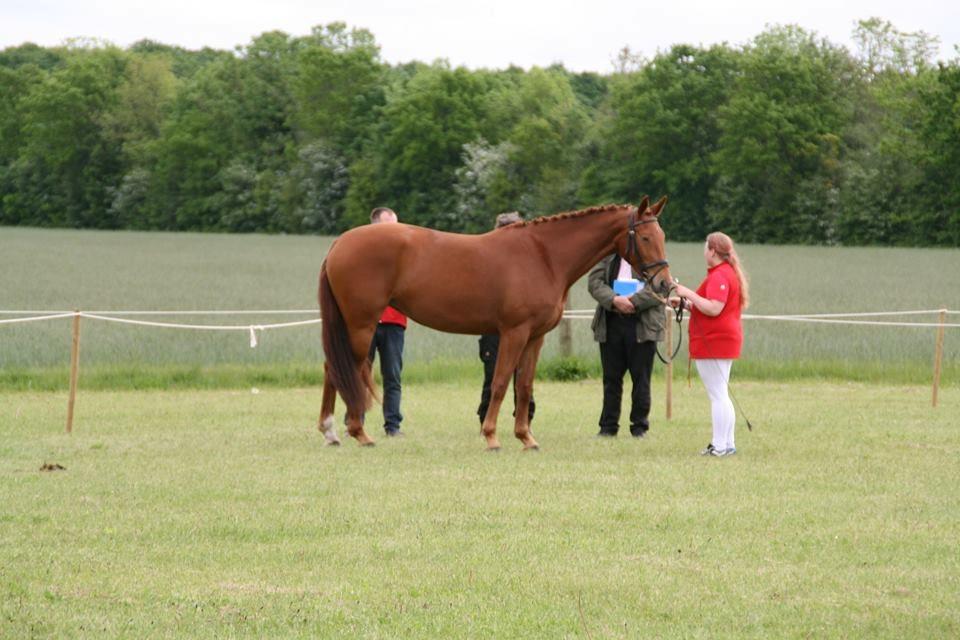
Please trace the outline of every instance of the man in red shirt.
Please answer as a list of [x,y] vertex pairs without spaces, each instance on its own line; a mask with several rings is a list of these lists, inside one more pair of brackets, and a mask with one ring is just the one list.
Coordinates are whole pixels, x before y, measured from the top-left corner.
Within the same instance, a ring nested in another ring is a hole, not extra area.
[[[376,329],[370,349],[369,358],[372,365],[378,351],[380,355],[380,369],[383,381],[383,403],[384,429],[387,436],[401,436],[400,427],[403,417],[400,411],[402,361],[407,317],[389,305],[384,311]],[[397,214],[391,209],[384,207],[378,207],[372,210],[370,218],[372,224],[386,224],[398,222]]]

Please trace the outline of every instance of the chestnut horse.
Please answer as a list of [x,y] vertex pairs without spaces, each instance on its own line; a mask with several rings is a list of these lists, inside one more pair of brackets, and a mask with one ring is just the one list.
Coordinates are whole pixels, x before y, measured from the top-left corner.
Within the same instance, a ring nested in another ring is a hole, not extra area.
[[321,269],[319,291],[325,364],[324,386],[319,426],[329,444],[338,444],[333,415],[337,391],[347,404],[347,431],[362,445],[374,444],[363,428],[363,416],[375,394],[368,352],[381,312],[389,304],[417,322],[440,331],[474,335],[499,333],[500,343],[488,410],[481,428],[489,450],[500,449],[496,431],[498,413],[513,373],[517,369],[515,435],[527,450],[539,448],[528,425],[528,408],[537,361],[546,334],[560,322],[569,288],[602,258],[615,251],[634,266],[653,289],[666,294],[672,286],[664,245],[664,233],[657,221],[667,197],[650,206],[646,196],[639,205],[608,205],[516,223],[481,235],[447,233],[405,224],[363,226],[344,233],[331,247]]

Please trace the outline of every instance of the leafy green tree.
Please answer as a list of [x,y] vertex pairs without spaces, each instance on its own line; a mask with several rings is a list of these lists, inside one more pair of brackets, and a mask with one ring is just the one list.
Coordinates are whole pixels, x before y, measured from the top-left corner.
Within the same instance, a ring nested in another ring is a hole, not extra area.
[[125,51],[96,40],[76,39],[54,49],[28,44],[0,50],[0,223],[84,227],[335,233],[366,222],[372,206],[392,205],[405,221],[448,230],[486,231],[496,213],[515,209],[533,215],[666,193],[673,202],[664,223],[672,239],[698,240],[717,227],[743,241],[957,246],[960,236],[960,58],[934,66],[937,39],[923,32],[907,33],[876,17],[857,24],[855,55],[797,27],[772,27],[743,47],[678,45],[649,59],[623,48],[610,75],[570,72],[558,64],[545,69],[466,70],[444,62],[385,65],[372,33],[337,23],[316,27],[303,38],[270,31],[231,51],[185,49],[143,39]]
[[671,199],[669,214],[662,222],[673,240],[701,240],[710,229],[706,212],[715,180],[711,164],[713,154],[718,150],[721,131],[718,119],[719,111],[730,99],[739,66],[738,54],[723,44],[704,49],[680,44],[658,55],[638,72],[619,76],[613,86],[611,105],[612,115],[601,121],[601,148],[598,171],[602,177],[601,188],[611,200],[635,201],[645,194],[667,194]]
[[171,70],[177,78],[182,80],[192,78],[202,68],[212,63],[234,57],[233,52],[205,47],[199,50],[191,51],[178,46],[168,45],[147,39],[143,39],[134,43],[129,49],[129,53],[147,56],[162,56],[168,58],[171,62]]
[[146,168],[151,164],[150,149],[160,137],[162,124],[176,95],[178,82],[171,70],[170,59],[163,54],[131,55],[116,92],[116,102],[101,115],[105,136],[113,146],[121,150],[124,173],[119,185],[109,185],[107,189],[111,199],[105,215],[118,228],[143,228],[145,223],[150,171]]
[[924,193],[918,200],[920,205],[919,214],[916,218],[916,238],[912,244],[932,244],[956,247],[960,246],[960,56],[940,65],[935,84],[926,87],[921,91],[922,101],[928,108],[922,123],[920,136],[926,152],[924,166],[926,179]]
[[856,65],[845,50],[796,27],[776,27],[761,34],[743,52],[739,71],[730,99],[719,109],[718,122],[721,131],[717,148],[711,158],[711,168],[716,180],[708,207],[711,227],[722,229],[742,241],[755,242],[804,243],[833,242],[841,163],[845,149],[844,135],[852,117],[852,91],[857,79]]
[[566,73],[559,69],[547,70],[535,68],[520,79],[513,91],[500,91],[492,107],[493,117],[506,124],[506,131],[500,141],[508,144],[506,176],[494,184],[495,188],[487,196],[489,203],[501,211],[516,209],[533,214],[551,213],[577,208],[580,173],[583,165],[583,146],[589,123],[588,112],[574,92]]
[[551,73],[556,73],[566,77],[574,94],[583,106],[590,111],[597,109],[609,95],[610,83],[608,78],[596,72],[584,72],[576,73],[566,70],[562,64],[556,63],[545,69]]
[[117,101],[114,109],[105,114],[104,123],[129,155],[132,162],[140,161],[143,154],[142,147],[160,136],[162,123],[168,114],[169,108],[178,91],[178,81],[171,69],[171,61],[165,56],[150,55],[146,56],[132,56],[127,64],[122,82],[117,86]]
[[18,156],[8,177],[16,187],[16,197],[4,199],[4,217],[44,226],[99,227],[115,226],[104,214],[109,205],[110,196],[108,187],[117,183],[122,170],[120,152],[105,133],[101,115],[116,101],[116,87],[126,63],[126,55],[115,47],[71,50],[64,64],[38,80],[18,102],[20,130]]
[[927,144],[923,137],[923,124],[930,116],[931,95],[937,84],[937,73],[932,64],[934,40],[922,33],[903,33],[896,30],[890,23],[874,18],[860,22],[854,33],[862,78],[858,84],[853,123],[848,138],[850,150],[843,164],[844,177],[837,223],[838,239],[845,244],[926,244],[932,240],[918,233],[917,218],[925,215],[927,187]]
[[930,69],[939,46],[939,38],[923,31],[913,32],[905,32],[898,30],[891,22],[875,17],[859,21],[853,33],[853,39],[857,46],[859,53],[858,57],[867,78],[871,80],[891,73],[900,75],[915,74]]
[[[344,210],[338,230],[343,231],[358,226],[369,223],[369,214],[372,209],[390,201],[383,196],[382,173],[380,166],[381,159],[375,153],[371,152],[361,156],[349,165],[348,169],[349,181],[346,195],[344,199]],[[402,210],[401,218],[403,222],[416,222],[416,218],[408,215],[408,211],[397,207],[392,207],[398,210]]]
[[477,142],[464,144],[463,165],[456,170],[454,188],[455,208],[450,217],[462,231],[473,233],[481,233],[489,230],[495,213],[506,211],[510,207],[494,198],[509,189],[510,162],[509,157],[512,151],[512,145],[506,141],[496,145],[491,145],[481,137]]
[[287,231],[332,234],[342,231],[345,227],[344,216],[346,204],[347,189],[350,184],[348,167],[344,156],[334,147],[318,140],[304,144],[299,148],[297,161],[291,170],[290,190],[294,204],[289,216],[282,228]]
[[379,48],[370,32],[360,29],[348,30],[343,23],[334,23],[324,27],[315,27],[310,37],[301,40],[293,88],[297,103],[297,123],[311,136],[323,139],[341,149],[350,157],[354,157],[361,148],[384,100],[384,67],[379,58]]
[[[489,85],[480,77],[463,68],[452,70],[443,62],[418,71],[408,82],[392,88],[388,95],[374,140],[367,150],[368,155],[355,167],[364,171],[373,171],[375,187],[366,193],[372,200],[362,201],[356,196],[361,192],[351,186],[352,197],[348,197],[348,217],[354,220],[364,220],[371,207],[386,203],[397,211],[404,221],[452,229],[449,214],[455,207],[452,187],[456,170],[461,165],[463,145],[478,138],[486,104],[484,98]],[[355,174],[355,168],[351,167],[351,180]]]
[[[285,33],[271,32],[260,36],[240,52],[242,56],[213,62],[202,69],[179,92],[159,141],[152,148],[155,159],[148,211],[149,225],[156,228],[183,229],[269,229],[276,224],[278,202],[283,201],[279,193],[268,196],[238,193],[242,188],[261,189],[264,184],[275,185],[279,192],[284,188],[274,174],[287,168],[285,149],[293,141],[289,123],[293,99],[288,84],[291,75],[293,44]],[[271,212],[257,212],[253,219],[262,221],[263,227],[250,220],[249,202],[271,202]],[[256,180],[246,179],[249,169],[257,173]]]
[[31,65],[48,72],[62,65],[66,54],[65,50],[58,48],[45,48],[32,43],[25,43],[18,46],[7,48],[0,52],[0,67],[11,69],[17,69],[24,66]]
[[143,229],[148,228],[146,215],[151,182],[151,173],[144,167],[133,167],[128,169],[116,187],[109,187],[110,204],[106,213],[109,218],[116,221],[118,228],[129,229]]
[[235,58],[214,63],[204,68],[182,88],[173,104],[170,117],[164,122],[161,138],[153,148],[154,160],[146,223],[150,228],[211,230],[218,228],[221,212],[213,207],[210,199],[220,188],[219,171],[230,164],[241,147],[251,152],[249,132],[240,104],[235,97],[244,93],[246,78],[242,71],[242,62]]
[[32,88],[42,82],[46,75],[38,66],[30,64],[12,68],[0,67],[0,167],[15,160],[23,143],[22,129],[29,114],[25,113],[20,102],[29,94]]

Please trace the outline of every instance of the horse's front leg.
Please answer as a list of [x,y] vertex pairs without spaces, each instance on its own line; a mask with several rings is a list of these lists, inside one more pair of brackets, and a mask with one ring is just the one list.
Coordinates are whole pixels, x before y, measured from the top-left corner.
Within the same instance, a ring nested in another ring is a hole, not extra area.
[[500,449],[500,444],[496,434],[497,419],[501,405],[527,339],[528,332],[516,329],[501,333],[496,365],[491,386],[491,399],[481,429],[487,441],[487,448],[492,451]]
[[533,437],[529,427],[529,405],[531,401],[536,367],[539,356],[544,340],[544,336],[540,336],[528,342],[522,353],[514,383],[516,396],[515,419],[515,435],[523,444],[525,450],[534,450],[539,449],[539,445]]

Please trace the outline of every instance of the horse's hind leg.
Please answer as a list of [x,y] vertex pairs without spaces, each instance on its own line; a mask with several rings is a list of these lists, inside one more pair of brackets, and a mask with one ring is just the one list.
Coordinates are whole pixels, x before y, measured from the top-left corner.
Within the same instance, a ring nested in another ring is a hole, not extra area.
[[366,434],[363,427],[363,414],[354,414],[348,411],[346,418],[348,434],[357,440],[358,444],[362,446],[373,446],[376,442]]
[[515,416],[515,435],[523,444],[525,450],[534,450],[539,449],[539,445],[533,437],[529,427],[529,405],[531,400],[536,366],[543,343],[545,337],[541,336],[531,340],[525,347],[520,359],[519,366],[514,381],[516,397]]
[[375,444],[374,440],[365,433],[364,426],[364,411],[370,403],[369,398],[372,393],[373,385],[371,369],[371,364],[365,355],[357,365],[361,379],[366,387],[368,395],[364,406],[357,408],[347,407],[347,413],[346,418],[347,426],[347,430],[350,436],[356,439],[361,446],[371,446]]
[[336,390],[330,380],[329,366],[325,362],[324,371],[324,380],[321,410],[318,425],[318,430],[323,434],[328,445],[340,445],[341,442],[336,432],[334,415],[336,400]]

